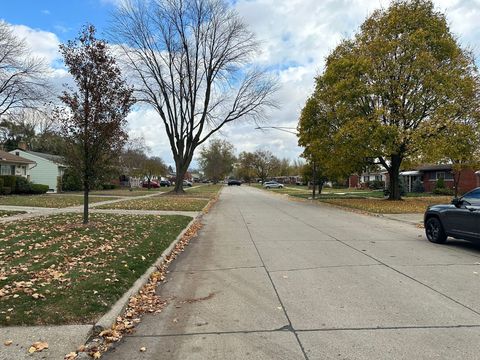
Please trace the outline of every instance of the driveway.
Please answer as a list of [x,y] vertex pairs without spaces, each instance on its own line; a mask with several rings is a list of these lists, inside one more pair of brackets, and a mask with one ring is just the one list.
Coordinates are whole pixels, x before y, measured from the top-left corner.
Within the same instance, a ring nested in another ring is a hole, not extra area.
[[170,302],[160,315],[147,315],[134,334],[126,338],[106,355],[106,359],[387,359],[479,359],[480,353],[480,247],[454,240],[445,245],[434,245],[425,240],[422,229],[398,221],[348,212],[332,207],[295,201],[257,189],[242,186],[224,189],[219,202],[205,218],[205,225],[199,236],[172,265],[166,281],[159,289],[159,293]]

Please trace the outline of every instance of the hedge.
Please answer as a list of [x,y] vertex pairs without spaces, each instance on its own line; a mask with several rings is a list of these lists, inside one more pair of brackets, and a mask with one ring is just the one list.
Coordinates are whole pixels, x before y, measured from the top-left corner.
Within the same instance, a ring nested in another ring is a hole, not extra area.
[[30,193],[33,194],[42,194],[46,193],[49,189],[49,187],[48,185],[38,184],[31,184],[31,188]]

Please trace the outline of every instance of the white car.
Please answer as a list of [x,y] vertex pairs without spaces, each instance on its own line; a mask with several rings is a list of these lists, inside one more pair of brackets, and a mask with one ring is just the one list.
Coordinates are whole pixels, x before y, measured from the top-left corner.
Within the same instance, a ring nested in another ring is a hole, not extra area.
[[263,187],[267,189],[274,188],[283,188],[284,186],[284,185],[279,183],[275,181],[268,181],[263,184]]

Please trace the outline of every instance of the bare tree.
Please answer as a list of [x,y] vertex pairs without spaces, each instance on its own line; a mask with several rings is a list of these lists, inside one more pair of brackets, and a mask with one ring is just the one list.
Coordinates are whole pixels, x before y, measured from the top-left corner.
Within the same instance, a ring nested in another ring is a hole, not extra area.
[[46,79],[47,69],[44,59],[32,57],[23,39],[18,38],[14,33],[10,25],[0,20],[0,116],[7,114],[10,111],[21,108],[35,108],[40,104],[44,102],[49,93]]
[[66,160],[81,174],[84,190],[84,207],[83,224],[88,223],[88,206],[89,192],[92,186],[108,172],[109,167],[117,160],[127,138],[126,127],[126,118],[134,100],[132,96],[133,89],[127,86],[115,61],[108,49],[105,42],[95,37],[95,29],[91,24],[83,29],[78,38],[60,46],[60,50],[64,58],[65,63],[77,86],[76,90],[67,88],[59,98],[65,105],[65,109],[58,111],[58,118],[61,124],[61,131],[67,144]]
[[193,157],[195,149],[226,124],[242,118],[260,119],[265,109],[274,105],[270,97],[276,89],[274,81],[263,72],[249,65],[258,50],[257,41],[235,11],[223,0],[154,0],[150,1],[128,1],[115,13],[111,35],[120,46],[128,67],[135,76],[135,86],[139,93],[136,98],[151,105],[158,113],[164,125],[176,166],[176,176],[175,193],[183,192],[183,179]]

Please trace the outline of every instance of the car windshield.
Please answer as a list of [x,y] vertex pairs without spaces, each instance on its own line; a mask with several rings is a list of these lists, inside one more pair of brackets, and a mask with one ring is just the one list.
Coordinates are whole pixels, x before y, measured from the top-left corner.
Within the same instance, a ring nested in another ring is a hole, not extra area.
[[461,198],[464,200],[465,200],[470,203],[480,203],[480,189],[476,189],[466,194]]

